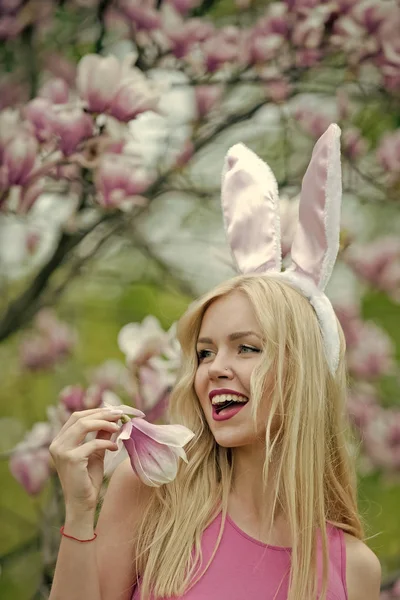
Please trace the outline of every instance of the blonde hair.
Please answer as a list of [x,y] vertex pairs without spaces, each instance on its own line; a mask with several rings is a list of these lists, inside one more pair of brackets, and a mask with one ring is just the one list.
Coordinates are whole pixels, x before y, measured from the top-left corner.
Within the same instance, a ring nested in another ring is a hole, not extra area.
[[274,464],[275,494],[273,516],[280,508],[289,524],[292,541],[292,558],[288,600],[302,600],[316,597],[316,532],[320,531],[322,546],[322,599],[326,595],[329,559],[326,522],[330,523],[361,539],[363,532],[357,509],[355,472],[348,448],[345,403],[346,399],[345,342],[340,326],[341,352],[338,370],[334,377],[330,374],[324,353],[321,334],[316,316],[309,302],[291,286],[275,276],[242,275],[223,283],[191,305],[178,324],[178,336],[182,349],[181,371],[171,397],[170,410],[171,422],[184,424],[195,432],[195,437],[187,448],[189,464],[183,464],[173,482],[156,489],[143,518],[137,546],[137,569],[141,576],[142,598],[180,596],[203,575],[211,561],[201,570],[201,537],[206,528],[222,510],[222,522],[214,553],[222,536],[234,466],[231,449],[218,446],[208,426],[194,390],[194,380],[198,364],[196,343],[204,313],[213,301],[234,291],[241,291],[249,300],[264,337],[263,346],[265,359],[258,364],[253,373],[251,383],[252,412],[255,420],[262,400],[269,393],[270,409],[266,426],[266,450],[262,481],[267,482],[270,463]]

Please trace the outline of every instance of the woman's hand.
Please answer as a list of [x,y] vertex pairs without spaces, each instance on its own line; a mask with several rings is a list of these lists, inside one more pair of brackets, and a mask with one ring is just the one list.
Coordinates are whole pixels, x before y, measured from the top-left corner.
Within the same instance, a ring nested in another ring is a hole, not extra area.
[[[122,415],[122,411],[102,408],[74,412],[54,439],[49,449],[61,482],[67,511],[75,514],[94,513],[103,479],[104,471],[104,458],[105,450],[117,451],[117,444],[110,440],[112,434],[120,430],[116,422]],[[87,435],[93,432],[97,432],[96,439],[84,442]]]

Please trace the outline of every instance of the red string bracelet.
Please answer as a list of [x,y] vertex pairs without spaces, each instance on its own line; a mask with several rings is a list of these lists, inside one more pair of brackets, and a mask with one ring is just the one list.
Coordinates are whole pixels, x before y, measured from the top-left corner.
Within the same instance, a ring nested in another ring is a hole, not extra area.
[[60,532],[63,536],[76,541],[84,543],[85,542],[90,542],[96,539],[97,535],[95,532],[93,537],[89,539],[80,539],[69,535],[64,532],[64,527],[63,525],[60,529]]

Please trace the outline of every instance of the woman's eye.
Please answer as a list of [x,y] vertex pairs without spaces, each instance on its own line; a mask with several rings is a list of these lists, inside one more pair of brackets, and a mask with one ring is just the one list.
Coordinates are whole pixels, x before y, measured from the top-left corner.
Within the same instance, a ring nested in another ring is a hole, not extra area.
[[200,362],[206,358],[211,354],[211,351],[209,350],[201,350],[197,352],[197,354],[199,362]]
[[238,346],[240,351],[245,353],[246,354],[250,352],[254,352],[259,353],[260,351],[260,349],[250,346],[241,344],[243,345]]

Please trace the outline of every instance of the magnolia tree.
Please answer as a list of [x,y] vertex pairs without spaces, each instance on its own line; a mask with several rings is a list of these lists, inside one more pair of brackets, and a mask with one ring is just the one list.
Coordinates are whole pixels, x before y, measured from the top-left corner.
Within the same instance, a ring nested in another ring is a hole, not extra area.
[[[400,208],[400,9],[396,0],[335,0],[326,4],[315,0],[288,0],[277,2],[242,0],[222,3],[212,0],[71,0],[62,1],[0,0],[0,36],[4,43],[0,52],[4,73],[0,85],[0,223],[3,235],[15,220],[24,227],[18,251],[26,267],[23,280],[14,286],[15,273],[4,272],[1,285],[7,285],[7,301],[0,319],[0,340],[5,340],[21,329],[29,327],[21,342],[20,357],[23,368],[35,371],[54,368],[58,362],[67,360],[77,342],[76,333],[50,310],[86,262],[94,259],[104,243],[126,233],[149,211],[155,199],[170,191],[201,196],[202,190],[190,179],[199,156],[213,150],[216,141],[238,141],[237,126],[246,126],[262,155],[279,168],[279,185],[286,196],[281,203],[283,254],[288,254],[297,214],[296,196],[304,167],[301,157],[332,120],[342,127],[343,180],[345,197],[356,199],[360,213]],[[395,475],[400,473],[400,413],[394,398],[383,397],[382,381],[393,381],[391,396],[398,394],[398,368],[393,341],[385,330],[363,318],[363,298],[371,289],[389,297],[393,305],[400,302],[400,238],[369,228],[370,236],[344,222],[339,262],[357,283],[352,299],[335,292],[333,301],[346,335],[350,378],[349,412],[363,443],[363,469],[379,469]],[[10,470],[30,495],[38,494],[53,475],[47,448],[72,411],[101,405],[126,403],[145,413],[148,422],[163,422],[180,360],[173,327],[166,333],[151,315],[140,324],[126,324],[117,340],[127,363],[109,362],[95,370],[84,388],[73,383],[60,391],[58,403],[48,409],[48,422],[37,423],[10,455]],[[139,125],[154,116],[168,124],[173,94],[178,88],[182,105],[192,105],[177,137],[171,125],[155,156],[149,158],[144,151],[148,140]],[[30,218],[51,192],[56,201],[53,212],[68,210],[67,217],[60,221],[46,254],[40,254],[42,231],[32,230]],[[260,136],[258,123],[267,113],[272,134]],[[48,573],[54,563],[56,545],[50,543],[45,561]],[[399,585],[385,590],[385,598],[400,597]],[[108,463],[108,474],[116,466]]]

